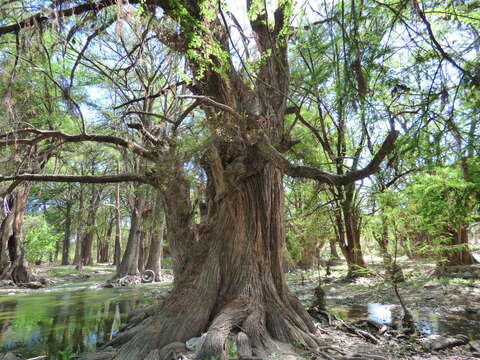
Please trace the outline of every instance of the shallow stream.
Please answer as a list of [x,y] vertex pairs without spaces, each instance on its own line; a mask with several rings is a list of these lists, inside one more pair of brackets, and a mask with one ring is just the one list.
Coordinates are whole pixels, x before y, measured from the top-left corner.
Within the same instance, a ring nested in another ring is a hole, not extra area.
[[[447,336],[452,336],[460,334],[467,335],[471,340],[480,339],[480,314],[452,308],[450,311],[439,310],[425,307],[417,310],[410,310],[415,322],[418,333],[425,336],[435,334]],[[402,312],[399,306],[395,305],[372,303],[365,305],[331,305],[328,310],[335,314],[341,318],[348,321],[371,320],[379,324],[391,325],[401,324]]]
[[79,353],[95,350],[98,343],[105,343],[115,335],[126,315],[137,306],[152,302],[151,292],[144,288],[112,289],[91,289],[78,287],[55,288],[44,291],[34,292],[26,294],[5,294],[0,296],[0,352],[11,351],[26,358],[44,355],[48,355],[50,360],[66,360]]

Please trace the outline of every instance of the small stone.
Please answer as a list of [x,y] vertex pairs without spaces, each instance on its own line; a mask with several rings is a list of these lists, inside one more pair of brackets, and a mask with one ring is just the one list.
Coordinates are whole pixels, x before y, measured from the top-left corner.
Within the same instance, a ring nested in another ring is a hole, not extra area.
[[201,347],[202,347],[206,337],[206,332],[199,337],[195,337],[190,339],[186,341],[185,345],[188,350],[191,351],[197,352],[200,351]]
[[28,283],[22,284],[22,286],[31,289],[39,289],[44,287],[45,285],[37,281],[33,281]]
[[478,353],[480,353],[480,340],[473,340],[469,342],[469,344],[473,351],[474,351]]
[[21,360],[16,355],[11,352],[9,352],[5,354],[0,354],[0,360]]
[[439,335],[431,335],[421,341],[422,346],[425,350],[430,351],[436,351],[457,346],[466,344],[465,339],[461,338],[450,337],[446,337]]
[[15,286],[15,283],[13,281],[9,280],[1,280],[0,283],[0,287],[6,287]]
[[422,286],[425,288],[434,288],[438,286],[438,285],[439,284],[434,281],[430,281],[426,283]]
[[158,355],[160,359],[176,359],[183,355],[187,350],[184,343],[178,342],[174,342],[164,347],[159,351]]
[[473,277],[472,273],[470,272],[466,272],[462,274],[462,277],[466,279],[469,279]]

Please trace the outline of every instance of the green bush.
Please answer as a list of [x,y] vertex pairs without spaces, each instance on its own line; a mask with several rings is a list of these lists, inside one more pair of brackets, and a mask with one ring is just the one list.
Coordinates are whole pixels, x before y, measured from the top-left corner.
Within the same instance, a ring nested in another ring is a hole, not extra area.
[[54,227],[46,222],[43,216],[31,216],[25,218],[25,230],[26,234],[24,248],[26,257],[29,262],[43,261],[48,260],[55,251],[55,246],[60,234],[55,233]]

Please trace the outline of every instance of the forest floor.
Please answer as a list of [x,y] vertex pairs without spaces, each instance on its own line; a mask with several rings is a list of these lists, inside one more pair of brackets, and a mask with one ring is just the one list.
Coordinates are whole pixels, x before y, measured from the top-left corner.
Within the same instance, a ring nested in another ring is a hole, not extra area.
[[[404,335],[401,328],[402,312],[399,301],[390,283],[384,280],[381,259],[373,258],[368,260],[371,275],[346,282],[347,266],[341,262],[330,268],[331,276],[325,276],[325,268],[291,272],[286,275],[291,289],[307,308],[313,299],[314,288],[320,284],[326,295],[327,310],[339,319],[329,326],[325,324],[319,325],[323,329],[325,342],[343,350],[350,354],[375,354],[390,359],[432,359],[463,360],[480,358],[480,280],[472,278],[466,279],[459,277],[436,277],[435,272],[435,263],[419,260],[412,261],[405,258],[398,259],[406,280],[397,286],[404,303],[413,316],[417,329],[416,334]],[[375,336],[377,344],[374,339],[362,339],[362,335],[351,333],[343,324],[342,319]],[[440,347],[448,342],[465,344],[432,351],[432,347]]]
[[[329,322],[320,316],[318,325],[321,333],[321,340],[334,348],[329,350],[333,358],[354,354],[375,355],[388,359],[437,360],[435,359],[460,360],[480,358],[480,280],[457,277],[436,277],[434,273],[435,265],[430,262],[415,260],[400,259],[399,263],[404,273],[406,281],[397,286],[407,308],[412,312],[418,329],[414,335],[404,335],[401,329],[401,321],[402,313],[399,302],[391,285],[382,278],[383,268],[380,259],[372,258],[368,260],[371,275],[351,281],[344,280],[348,269],[342,261],[330,268],[331,274],[326,277],[324,268],[305,271],[299,270],[287,273],[286,277],[292,292],[297,295],[305,306],[309,307],[313,299],[314,289],[320,283],[326,294],[327,311],[334,315]],[[66,287],[95,287],[112,277],[116,267],[103,264],[87,266],[80,272],[72,266],[54,266],[42,265],[35,268],[36,275],[51,280],[47,292]],[[163,298],[172,286],[167,283],[143,284],[151,295],[157,298]],[[0,289],[0,294],[12,294],[20,292],[41,291],[6,286]],[[451,340],[466,344],[433,351],[428,347],[440,345]],[[321,359],[323,357],[300,350],[305,358]],[[365,359],[373,358],[365,355]]]

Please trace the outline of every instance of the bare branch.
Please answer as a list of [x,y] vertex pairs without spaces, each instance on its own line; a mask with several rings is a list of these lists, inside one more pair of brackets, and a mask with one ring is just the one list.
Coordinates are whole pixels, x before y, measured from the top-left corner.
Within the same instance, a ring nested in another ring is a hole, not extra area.
[[112,109],[116,110],[122,107],[128,106],[128,105],[148,99],[153,99],[164,95],[168,92],[166,91],[170,91],[174,92],[177,87],[183,85],[187,84],[186,83],[185,81],[180,81],[165,88],[154,94],[143,97],[133,99],[126,102],[122,104],[116,106]]
[[380,149],[366,167],[360,170],[350,172],[343,175],[339,175],[323,171],[313,167],[305,166],[298,166],[291,163],[279,152],[270,144],[269,140],[265,134],[261,134],[257,142],[257,146],[263,156],[273,164],[284,171],[288,175],[293,177],[308,178],[314,179],[322,183],[337,185],[345,185],[364,178],[378,171],[379,166],[386,156],[393,149],[395,141],[399,134],[398,131],[391,131],[383,143]]
[[175,97],[180,98],[187,98],[199,100],[219,109],[226,111],[230,113],[238,120],[243,120],[242,116],[232,108],[229,106],[225,104],[220,103],[206,96],[196,95],[178,95]]
[[137,130],[141,133],[144,138],[150,141],[155,144],[159,144],[160,143],[160,139],[156,137],[152,134],[140,123],[131,123],[127,124],[127,127]]

